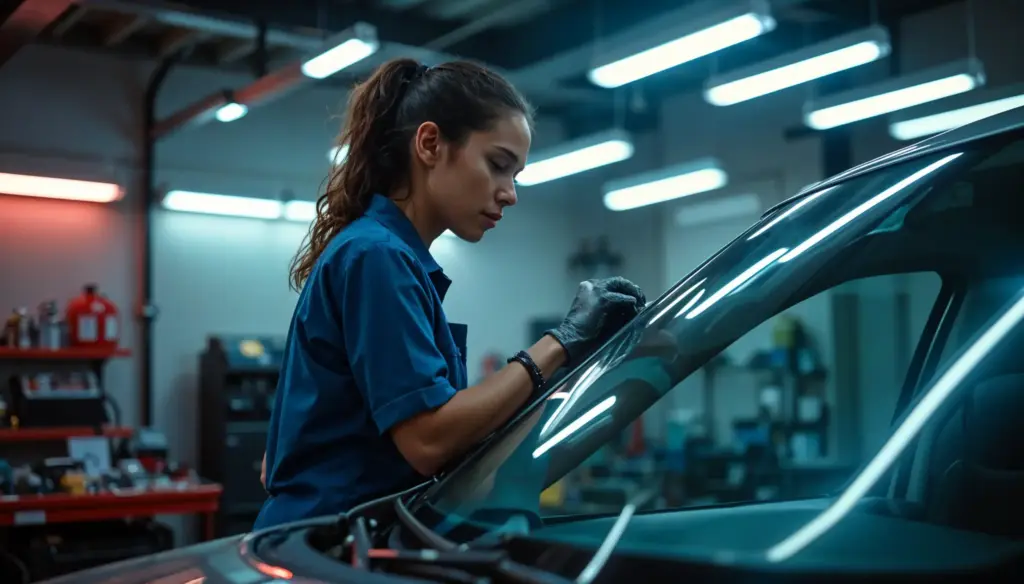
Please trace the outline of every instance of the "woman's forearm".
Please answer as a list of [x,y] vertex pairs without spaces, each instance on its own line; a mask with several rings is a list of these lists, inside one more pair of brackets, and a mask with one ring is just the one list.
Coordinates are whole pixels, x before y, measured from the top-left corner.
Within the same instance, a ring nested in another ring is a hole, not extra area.
[[[533,383],[530,375],[522,364],[513,362],[475,385],[458,392],[447,403],[436,410],[419,415],[395,427],[391,432],[396,444],[405,457],[421,474],[430,476],[504,424],[533,394]],[[551,336],[545,336],[527,351],[546,379],[565,363],[566,356],[563,347]]]
[[[480,422],[468,428],[464,439],[472,443],[478,442],[504,424],[533,394],[533,382],[528,372],[522,364],[513,362],[483,380],[478,384],[458,393],[441,410],[453,404],[450,412],[443,412],[443,417],[451,416],[453,421],[460,419],[463,414],[468,414]],[[550,377],[565,363],[565,353],[560,344],[550,336],[545,336],[527,351],[546,379]]]

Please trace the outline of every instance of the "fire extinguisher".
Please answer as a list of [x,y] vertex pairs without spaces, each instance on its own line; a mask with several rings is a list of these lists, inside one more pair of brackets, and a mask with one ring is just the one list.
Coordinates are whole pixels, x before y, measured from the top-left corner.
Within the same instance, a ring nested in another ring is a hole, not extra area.
[[97,286],[93,284],[84,286],[83,293],[69,302],[66,313],[70,345],[77,347],[90,347],[108,349],[117,349],[120,331],[119,313],[116,305],[97,292]]

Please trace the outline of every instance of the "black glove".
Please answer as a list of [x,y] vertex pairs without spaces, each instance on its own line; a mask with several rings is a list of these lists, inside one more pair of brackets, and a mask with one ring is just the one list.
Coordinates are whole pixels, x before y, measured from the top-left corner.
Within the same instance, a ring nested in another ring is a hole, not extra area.
[[567,354],[567,365],[574,363],[602,344],[634,317],[645,307],[646,300],[640,288],[628,280],[620,277],[584,281],[580,284],[576,297],[566,317],[558,327],[547,332],[563,346]]

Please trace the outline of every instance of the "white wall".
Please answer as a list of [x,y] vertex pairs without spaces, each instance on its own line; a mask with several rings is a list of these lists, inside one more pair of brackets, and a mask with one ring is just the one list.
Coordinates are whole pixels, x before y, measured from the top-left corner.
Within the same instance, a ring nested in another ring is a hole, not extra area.
[[[20,172],[71,178],[115,180],[132,188],[135,178],[130,165],[134,159],[138,117],[133,96],[138,89],[138,69],[133,62],[113,67],[79,55],[60,55],[50,50],[25,50],[0,69],[0,110],[5,114],[0,126],[0,172]],[[85,282],[96,282],[123,311],[129,312],[134,304],[136,287],[134,268],[138,260],[133,228],[138,216],[131,199],[107,206],[6,197],[0,200],[0,307],[26,306],[31,309],[47,298],[63,302],[77,294]],[[134,360],[116,360],[106,370],[108,391],[119,401],[128,423],[137,421],[137,371]],[[128,325],[124,331],[126,345],[132,347],[135,329]]]

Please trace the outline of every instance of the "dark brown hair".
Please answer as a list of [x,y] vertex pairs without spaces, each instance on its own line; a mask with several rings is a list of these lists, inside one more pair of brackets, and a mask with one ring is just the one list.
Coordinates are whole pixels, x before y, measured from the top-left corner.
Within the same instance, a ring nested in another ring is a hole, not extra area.
[[395,59],[381,65],[368,80],[358,85],[350,95],[344,122],[337,144],[348,146],[347,158],[331,170],[325,191],[317,200],[315,221],[291,264],[291,285],[297,290],[302,287],[327,244],[339,231],[363,215],[374,193],[387,195],[407,180],[410,167],[410,144],[418,127],[427,120],[436,123],[445,139],[459,145],[473,132],[487,130],[500,118],[510,112],[524,114],[530,121],[532,112],[528,103],[510,83],[497,74],[470,62],[451,62],[428,68],[411,59]]

